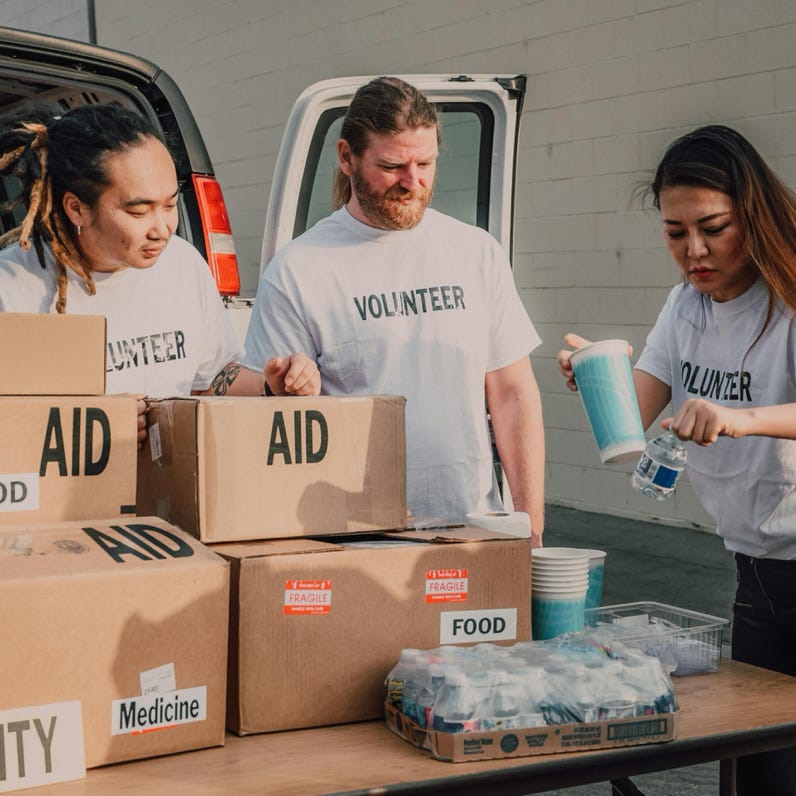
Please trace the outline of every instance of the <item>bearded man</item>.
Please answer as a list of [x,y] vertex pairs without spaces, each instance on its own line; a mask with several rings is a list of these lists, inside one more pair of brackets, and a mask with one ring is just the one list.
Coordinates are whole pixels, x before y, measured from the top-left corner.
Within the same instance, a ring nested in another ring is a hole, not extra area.
[[492,460],[487,411],[491,416],[497,449],[507,477],[515,509],[530,514],[534,545],[540,546],[544,520],[544,434],[539,391],[528,355],[541,342],[517,295],[506,254],[492,236],[482,230],[430,209],[440,138],[438,113],[421,92],[401,79],[383,76],[358,89],[343,121],[338,148],[338,171],[334,185],[336,211],[281,249],[264,270],[247,335],[244,365],[258,372],[274,351],[301,350],[318,362],[324,395],[393,394],[406,396],[407,498],[409,512],[415,517],[461,523],[467,512],[502,511]]

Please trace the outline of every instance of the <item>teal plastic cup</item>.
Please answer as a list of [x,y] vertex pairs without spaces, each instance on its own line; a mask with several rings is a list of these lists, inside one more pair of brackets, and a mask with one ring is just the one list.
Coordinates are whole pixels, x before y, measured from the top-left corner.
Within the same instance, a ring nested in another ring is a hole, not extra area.
[[633,381],[627,340],[606,340],[588,344],[572,352],[570,360],[580,396],[602,463],[621,463],[636,460],[645,448],[646,442]]
[[547,640],[565,633],[583,631],[585,622],[585,588],[578,594],[565,594],[549,595],[533,592],[531,601],[532,635],[533,640]]
[[586,610],[602,606],[602,597],[604,577],[606,552],[599,550],[588,550],[589,554],[588,585],[585,601]]

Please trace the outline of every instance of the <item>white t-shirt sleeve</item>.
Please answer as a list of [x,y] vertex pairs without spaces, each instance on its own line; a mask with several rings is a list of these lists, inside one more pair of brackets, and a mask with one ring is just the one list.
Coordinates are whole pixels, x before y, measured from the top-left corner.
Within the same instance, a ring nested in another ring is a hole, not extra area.
[[674,316],[676,299],[683,287],[678,286],[671,291],[653,327],[647,337],[645,346],[634,368],[648,373],[669,386],[672,387],[672,377],[670,343],[670,328],[671,320]]
[[259,285],[245,340],[245,354],[242,364],[251,369],[260,371],[269,358],[276,356],[286,356],[295,352],[302,352],[312,359],[316,359],[319,353],[314,340],[303,315],[300,291],[290,277],[288,269],[282,264],[277,255],[276,259],[267,267]]
[[490,238],[491,251],[488,255],[491,259],[490,278],[495,279],[495,290],[491,318],[489,348],[487,360],[487,372],[496,370],[511,364],[526,356],[540,344],[541,340],[522,303],[513,280],[513,276],[507,257],[497,242]]

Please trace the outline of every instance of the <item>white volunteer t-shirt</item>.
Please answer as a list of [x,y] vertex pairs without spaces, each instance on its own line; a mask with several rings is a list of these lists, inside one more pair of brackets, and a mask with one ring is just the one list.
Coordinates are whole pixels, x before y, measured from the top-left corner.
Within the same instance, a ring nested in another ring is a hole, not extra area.
[[[196,249],[183,239],[173,236],[155,265],[145,269],[128,268],[110,273],[94,273],[96,295],[89,295],[82,280],[69,270],[66,313],[102,315],[107,317],[106,393],[141,393],[152,397],[187,396],[193,390],[207,389],[218,372],[227,364],[240,359],[243,352],[206,263]],[[55,268],[50,250],[46,249],[46,269],[41,267],[33,247],[25,252],[16,245],[0,251],[0,311],[53,313],[57,293]]]
[[[796,402],[796,324],[791,315],[776,308],[765,334],[752,346],[764,323],[768,300],[764,282],[760,280],[735,300],[716,303],[689,285],[679,285],[671,291],[635,367],[651,374],[671,387],[674,412],[689,398],[701,398],[733,408],[786,404]],[[718,531],[729,550],[756,557],[796,559],[796,441],[757,436],[734,439],[723,436],[707,448],[688,442],[686,471],[705,509],[716,519]]]
[[429,209],[416,229],[387,232],[359,223],[343,207],[283,248],[264,271],[246,340],[244,365],[257,370],[276,352],[303,351],[318,361],[324,394],[396,394],[406,396],[408,506],[415,516],[460,521],[468,511],[492,511],[501,508],[495,482],[485,408],[484,379],[487,372],[515,363],[541,342],[516,292],[507,258],[497,242],[486,232]]

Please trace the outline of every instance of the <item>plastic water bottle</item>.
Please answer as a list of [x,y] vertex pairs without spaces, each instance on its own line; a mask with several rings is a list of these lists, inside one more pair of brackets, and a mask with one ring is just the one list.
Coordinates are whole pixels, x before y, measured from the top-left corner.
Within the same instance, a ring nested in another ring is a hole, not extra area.
[[477,706],[477,697],[473,688],[468,682],[465,674],[459,671],[454,671],[448,675],[432,710],[432,725],[435,729],[451,733],[471,732],[479,729],[479,725],[475,715]]
[[446,679],[452,673],[458,669],[454,666],[437,662],[433,662],[429,664],[426,678],[415,700],[417,722],[422,728],[430,725],[432,711],[435,701]]
[[479,706],[483,715],[480,723],[482,729],[489,729],[502,730],[515,729],[520,726],[519,716],[520,708],[520,693],[505,671],[495,671],[493,681],[493,686],[490,697],[486,703]]
[[676,484],[686,465],[686,451],[682,441],[669,431],[649,441],[632,475],[631,481],[634,488],[643,494],[661,501],[668,499],[674,492]]
[[414,693],[417,689],[414,681],[421,666],[424,662],[422,651],[418,649],[403,649],[400,654],[399,661],[387,676],[386,682],[389,702],[407,715],[414,719]]

